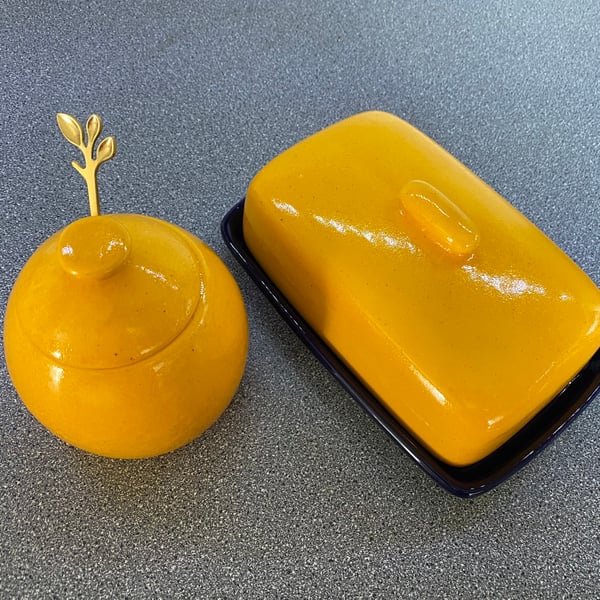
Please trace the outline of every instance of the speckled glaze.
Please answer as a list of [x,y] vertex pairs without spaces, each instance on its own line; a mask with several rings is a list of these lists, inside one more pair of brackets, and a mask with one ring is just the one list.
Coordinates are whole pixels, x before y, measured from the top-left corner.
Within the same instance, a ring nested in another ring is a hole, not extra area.
[[89,217],[76,221],[44,242],[27,263],[16,281],[7,305],[5,328],[5,347],[8,368],[16,388],[27,407],[42,424],[69,443],[99,455],[122,458],[138,458],[161,454],[186,444],[205,430],[226,409],[242,377],[248,342],[246,314],[238,287],[220,259],[202,242],[184,230],[154,218],[121,214]]
[[600,291],[575,263],[525,217],[442,148],[407,123],[387,113],[369,112],[346,119],[304,140],[269,163],[250,183],[244,210],[244,238],[261,266],[309,324],[347,363],[398,419],[443,461],[462,467],[482,460],[510,438],[559,393],[600,348]]

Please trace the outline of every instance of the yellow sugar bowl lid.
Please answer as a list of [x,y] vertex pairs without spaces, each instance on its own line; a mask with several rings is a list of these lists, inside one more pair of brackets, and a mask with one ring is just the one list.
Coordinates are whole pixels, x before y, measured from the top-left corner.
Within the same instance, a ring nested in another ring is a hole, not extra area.
[[140,215],[119,214],[87,217],[74,222],[45,242],[26,265],[14,288],[13,297],[22,327],[39,349],[64,365],[89,369],[107,369],[126,366],[148,357],[165,347],[186,327],[195,311],[204,311],[204,300],[201,293],[205,285],[201,254],[195,253],[183,234],[168,223]]

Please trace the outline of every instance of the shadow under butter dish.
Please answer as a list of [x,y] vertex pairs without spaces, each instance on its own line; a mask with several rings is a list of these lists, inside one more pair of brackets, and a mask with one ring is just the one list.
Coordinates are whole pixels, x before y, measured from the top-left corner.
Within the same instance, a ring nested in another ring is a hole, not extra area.
[[443,461],[460,467],[476,463],[495,451],[555,397],[600,348],[600,291],[586,275],[539,229],[458,161],[416,129],[392,115],[374,112],[356,115],[307,138],[271,161],[250,183],[244,208],[243,238],[257,261],[298,312],[395,416]]

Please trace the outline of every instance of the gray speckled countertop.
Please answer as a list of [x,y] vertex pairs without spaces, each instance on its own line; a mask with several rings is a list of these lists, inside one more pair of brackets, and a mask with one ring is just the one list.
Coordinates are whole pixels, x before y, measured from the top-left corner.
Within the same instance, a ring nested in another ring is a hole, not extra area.
[[358,111],[377,108],[398,114],[441,143],[535,222],[600,284],[600,8],[596,1],[454,2],[329,0],[292,2],[96,1],[60,3],[4,0],[0,6],[0,304],[3,318],[7,296],[20,268],[42,240],[88,210],[83,182],[68,164],[78,152],[59,135],[54,114],[64,110],[83,120],[94,111],[103,116],[106,134],[116,134],[119,155],[99,172],[104,212],[141,212],[176,222],[206,240],[223,258],[241,286],[250,319],[250,350],[244,379],[231,407],[205,435],[178,451],[154,460],[124,462],[98,458],[69,447],[45,431],[24,409],[9,380],[3,359],[0,366],[0,597],[47,598],[562,598],[598,598],[600,567],[600,402],[596,402],[531,464],[493,492],[474,500],[458,500],[440,489],[385,436],[308,353],[229,254],[220,238],[219,223],[226,210],[242,197],[252,175],[273,156],[312,132]]

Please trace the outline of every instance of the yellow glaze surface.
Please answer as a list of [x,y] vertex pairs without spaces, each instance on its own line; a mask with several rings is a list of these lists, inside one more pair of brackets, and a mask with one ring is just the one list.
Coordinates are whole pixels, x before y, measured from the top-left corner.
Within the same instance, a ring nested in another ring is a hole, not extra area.
[[530,420],[588,361],[600,345],[600,290],[560,249],[518,211],[432,140],[399,118],[379,111],[353,116],[310,137],[278,156],[259,172],[249,186],[244,213],[244,237],[251,251],[279,288],[325,341],[329,343],[385,404],[432,451],[449,464],[469,465],[487,456]]
[[40,422],[69,443],[99,455],[123,458],[147,457],[164,453],[186,444],[207,428],[226,409],[241,379],[247,352],[248,336],[246,315],[239,289],[225,266],[212,250],[188,232],[166,222],[143,216],[126,214],[88,217],[75,222],[43,243],[21,271],[8,302],[5,323],[5,352],[11,377],[23,401]]

